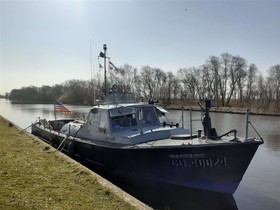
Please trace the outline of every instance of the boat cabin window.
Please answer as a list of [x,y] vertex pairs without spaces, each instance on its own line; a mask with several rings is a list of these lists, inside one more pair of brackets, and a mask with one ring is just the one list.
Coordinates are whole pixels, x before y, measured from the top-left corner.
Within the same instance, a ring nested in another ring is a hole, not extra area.
[[155,111],[154,107],[139,107],[135,108],[129,107],[119,107],[109,111],[110,115],[111,126],[113,130],[116,129],[123,128],[140,125],[143,126],[159,125],[159,121]]
[[107,110],[104,110],[95,108],[91,110],[88,116],[88,119],[87,119],[90,125],[94,127],[100,132],[106,134],[108,130],[108,114]]
[[99,126],[100,117],[100,113],[98,109],[94,108],[95,109],[92,109],[88,117],[89,124],[95,126]]
[[149,125],[158,124],[159,121],[154,108],[152,107],[144,107],[139,110],[139,119],[142,125]]
[[137,125],[137,121],[135,117],[135,115],[129,114],[130,115],[118,116],[111,118],[112,128],[114,129],[119,128],[123,128],[128,127],[135,126]]
[[128,107],[118,107],[118,108],[110,110],[109,113],[110,113],[110,117],[111,125],[112,129],[124,128],[127,127],[136,126],[137,124],[136,115],[136,111],[134,108]]
[[103,110],[102,110],[100,114],[99,128],[103,128],[106,129],[107,128],[108,116],[107,112]]

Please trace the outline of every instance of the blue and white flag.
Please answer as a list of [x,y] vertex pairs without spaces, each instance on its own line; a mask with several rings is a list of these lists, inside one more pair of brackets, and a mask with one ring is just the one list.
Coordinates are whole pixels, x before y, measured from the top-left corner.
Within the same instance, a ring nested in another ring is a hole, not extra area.
[[120,70],[110,61],[109,60],[109,65],[110,71],[112,71],[116,73],[120,73]]
[[113,78],[118,78],[122,77],[120,69],[115,66],[110,60],[109,62],[109,69],[110,71],[109,72],[110,76],[115,77]]

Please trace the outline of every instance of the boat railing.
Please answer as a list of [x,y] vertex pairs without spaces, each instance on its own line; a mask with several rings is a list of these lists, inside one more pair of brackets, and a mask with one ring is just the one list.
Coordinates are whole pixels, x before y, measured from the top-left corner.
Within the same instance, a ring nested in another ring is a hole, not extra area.
[[[257,130],[253,125],[249,119],[250,111],[249,107],[248,109],[247,107],[246,114],[246,121],[245,140],[247,140],[249,139],[248,135],[249,131],[249,125],[251,126],[261,140],[262,142],[263,140],[263,139]],[[192,139],[193,137],[193,123],[196,122],[203,122],[202,115],[200,119],[193,119],[192,114],[192,109],[190,106],[189,110],[190,116],[190,135]],[[234,133],[234,139],[236,139],[236,135],[237,131],[234,129],[222,135],[217,138],[220,138],[224,136],[229,134],[230,133]],[[201,137],[201,134],[202,130],[198,130],[197,133],[198,131],[197,137]]]
[[[249,119],[250,111],[249,113],[249,108],[247,108],[246,113],[246,119],[245,136],[245,140],[251,139],[248,137],[249,129],[249,125],[251,126],[261,140],[263,141],[263,139],[260,135],[259,133],[253,125]],[[196,122],[203,122],[202,115],[200,119],[193,119],[192,114],[192,109],[193,108],[189,107],[189,116],[190,132],[191,140],[193,137],[193,123]],[[236,135],[237,131],[234,129],[224,134],[217,137],[220,138],[224,136],[229,134],[230,133],[234,133],[234,139],[237,139]],[[202,130],[198,130],[197,137],[201,137]]]
[[[202,122],[202,117],[199,119],[193,119],[192,116],[192,109],[193,108],[189,107],[189,115],[190,119],[189,117],[190,123],[189,122],[190,126],[190,135],[192,139],[193,133],[193,128],[192,123],[195,122]],[[202,136],[201,135],[202,130],[198,130],[198,137]]]
[[249,125],[251,125],[251,126],[261,140],[263,142],[264,142],[263,138],[261,136],[254,126],[253,125],[249,119],[249,112],[250,112],[249,108],[247,108],[246,113],[246,125],[245,136],[245,140],[249,140],[248,139]]

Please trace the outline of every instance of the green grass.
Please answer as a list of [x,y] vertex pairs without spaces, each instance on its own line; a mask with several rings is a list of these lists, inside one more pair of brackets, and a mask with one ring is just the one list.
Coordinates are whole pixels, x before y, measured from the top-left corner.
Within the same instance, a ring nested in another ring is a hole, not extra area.
[[53,209],[51,210],[67,209],[136,209],[136,207],[128,203],[118,196],[112,191],[99,183],[97,178],[88,170],[56,151],[51,147],[25,133],[20,133],[18,128],[10,124],[0,116],[0,209]]

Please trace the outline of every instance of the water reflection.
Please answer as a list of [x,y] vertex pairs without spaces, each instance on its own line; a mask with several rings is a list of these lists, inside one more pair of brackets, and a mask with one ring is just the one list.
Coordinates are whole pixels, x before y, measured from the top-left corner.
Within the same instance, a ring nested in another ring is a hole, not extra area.
[[20,110],[30,113],[37,113],[39,111],[44,115],[48,115],[53,114],[53,110],[50,110],[49,107],[41,107],[31,106],[27,107],[23,106],[19,108],[21,109]]
[[[54,111],[54,105],[52,104],[12,104],[9,100],[1,99],[0,100],[0,114],[4,117],[15,123],[19,126],[23,128],[25,128],[30,125],[34,122],[39,118],[53,119],[55,118]],[[85,118],[90,107],[86,106],[66,106],[70,109],[72,110],[77,114],[69,116],[66,116],[61,113],[57,113],[57,118]]]
[[[114,174],[104,173],[103,169],[100,169],[90,162],[86,161],[82,161],[82,164],[100,175],[108,180],[128,193],[136,198],[154,209],[173,210],[184,210],[188,209],[193,210],[237,210],[238,208],[235,200],[233,196],[228,194],[218,193],[190,188],[182,187],[174,187],[174,186],[165,184],[165,185],[148,182],[140,181],[142,182],[135,182],[125,179],[118,177]],[[78,156],[75,160],[79,161]]]
[[113,183],[119,186],[126,191],[148,205],[153,207],[155,209],[163,209],[170,210],[174,209],[178,210],[182,209],[183,210],[188,209],[203,210],[207,209],[208,210],[234,210],[238,209],[234,198],[232,195],[216,193],[209,192],[200,190],[181,188],[177,187],[177,188],[150,185],[130,183],[122,184],[118,181]]

